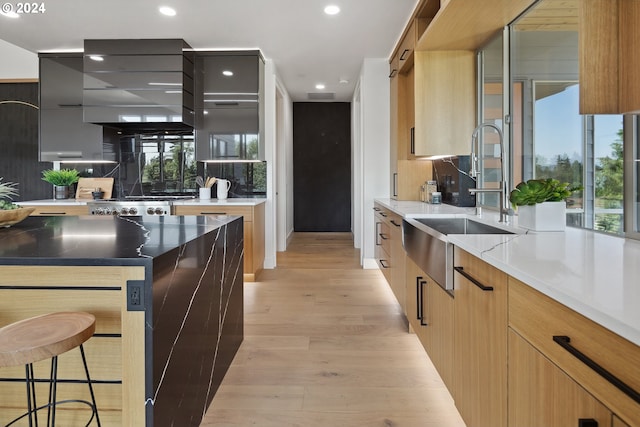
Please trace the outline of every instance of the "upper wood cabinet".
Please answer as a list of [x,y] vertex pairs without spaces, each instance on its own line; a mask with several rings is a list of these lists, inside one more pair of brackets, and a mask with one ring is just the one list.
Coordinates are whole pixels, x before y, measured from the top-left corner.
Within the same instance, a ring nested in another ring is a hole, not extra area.
[[414,53],[415,81],[415,119],[417,124],[415,128],[415,155],[420,156],[449,155],[461,155],[470,153],[470,140],[476,121],[476,84],[475,51],[418,51]]
[[579,62],[580,84],[580,114],[611,114],[636,113],[640,111],[640,82],[637,76],[637,71],[640,66],[640,58],[637,53],[637,48],[640,43],[640,29],[637,24],[640,17],[640,2],[632,0],[580,0],[579,5]]

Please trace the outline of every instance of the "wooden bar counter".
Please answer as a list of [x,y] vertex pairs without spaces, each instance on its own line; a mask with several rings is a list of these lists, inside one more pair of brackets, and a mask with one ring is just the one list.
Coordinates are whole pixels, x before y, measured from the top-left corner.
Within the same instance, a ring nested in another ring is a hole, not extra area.
[[[198,426],[243,338],[243,220],[236,216],[99,217],[95,216],[47,217],[29,217],[10,228],[0,229],[0,326],[33,316],[58,311],[86,311],[96,316],[96,333],[85,345],[102,426]],[[26,400],[23,367],[0,369],[0,426],[6,423],[25,411]],[[72,351],[60,356],[58,399],[88,399],[79,353]],[[66,403],[58,409],[57,420],[64,425],[85,425],[90,416],[86,407]],[[37,379],[48,379],[49,361],[35,364]],[[39,402],[45,402],[48,384],[42,381],[38,388]]]

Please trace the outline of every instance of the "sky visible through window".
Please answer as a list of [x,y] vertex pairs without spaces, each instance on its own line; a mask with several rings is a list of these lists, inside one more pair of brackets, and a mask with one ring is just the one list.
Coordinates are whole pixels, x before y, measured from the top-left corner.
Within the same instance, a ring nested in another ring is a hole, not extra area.
[[[577,84],[569,87],[563,91],[536,101],[535,106],[535,152],[537,156],[542,156],[550,163],[555,163],[556,156],[567,154],[571,160],[577,160],[582,161],[582,119],[579,113],[579,88]],[[595,158],[611,156],[611,143],[618,139],[618,132],[622,127],[622,117],[618,115],[599,115],[598,124],[595,130]]]

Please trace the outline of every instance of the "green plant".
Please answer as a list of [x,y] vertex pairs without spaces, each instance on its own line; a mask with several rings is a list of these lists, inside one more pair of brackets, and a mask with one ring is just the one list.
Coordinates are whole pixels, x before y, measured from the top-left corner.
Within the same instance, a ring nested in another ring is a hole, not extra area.
[[15,188],[17,184],[13,182],[1,182],[4,178],[0,177],[0,210],[11,210],[16,209],[20,207],[10,201],[13,197],[18,195],[17,189]]
[[511,191],[509,199],[513,207],[529,205],[534,205],[538,203],[560,201],[567,199],[573,192],[582,190],[582,186],[572,186],[568,183],[559,181],[555,179],[550,178],[548,179],[534,179],[519,183],[514,190]]
[[73,169],[64,169],[56,170],[50,169],[42,171],[42,180],[56,186],[69,186],[78,182],[79,178],[79,174],[77,170]]

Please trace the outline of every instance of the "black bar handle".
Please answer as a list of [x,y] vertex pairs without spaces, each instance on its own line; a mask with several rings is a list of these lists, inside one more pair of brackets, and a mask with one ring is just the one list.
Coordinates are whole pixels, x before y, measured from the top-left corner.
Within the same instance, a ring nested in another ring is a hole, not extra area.
[[380,212],[380,214],[381,216],[386,218],[388,215],[386,213],[382,212]]
[[485,291],[492,291],[495,289],[491,286],[486,286],[481,283],[466,272],[463,269],[463,267],[454,267],[454,270],[461,274],[462,275],[471,282],[482,290]]
[[597,420],[593,419],[579,419],[578,422],[578,427],[598,427],[598,423]]
[[379,260],[381,261],[379,261],[383,268],[389,268],[389,266],[387,263],[385,266],[386,260],[382,259]]
[[423,278],[421,276],[417,276],[416,279],[416,306],[417,320],[421,320],[422,318],[421,309],[422,311],[421,300],[421,282]]
[[402,60],[406,60],[406,55],[411,51],[408,49],[404,49],[404,50],[401,55],[399,59]]
[[421,281],[420,282],[420,300],[421,310],[420,325],[423,326],[428,326],[428,323],[424,320],[425,316],[424,309],[424,287],[427,283],[427,281],[423,280]]
[[390,223],[397,227],[401,227],[401,224],[396,223],[395,220],[392,219],[390,222],[392,222]]
[[640,393],[628,385],[618,378],[570,344],[570,337],[566,336],[553,336],[553,341],[557,343],[571,354],[593,370],[632,399],[637,403],[640,403]]
[[373,207],[373,210],[376,211],[381,211],[381,209],[377,207]]
[[415,154],[415,127],[411,127],[410,130],[410,154]]
[[388,238],[387,236],[386,238],[384,233],[379,233],[379,237],[380,235],[381,239],[386,240],[388,240]]
[[392,69],[389,75],[389,78],[391,78],[395,77],[397,73],[397,69]]

